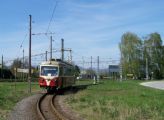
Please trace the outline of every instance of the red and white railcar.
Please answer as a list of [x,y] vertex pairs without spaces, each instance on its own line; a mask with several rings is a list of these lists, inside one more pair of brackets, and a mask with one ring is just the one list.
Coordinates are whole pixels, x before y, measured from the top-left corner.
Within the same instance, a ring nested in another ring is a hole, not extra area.
[[49,92],[52,90],[56,90],[62,88],[68,87],[73,85],[74,83],[75,85],[75,78],[74,74],[75,72],[74,65],[70,64],[71,63],[64,62],[60,60],[53,60],[49,61],[46,61],[41,63],[40,68],[39,79],[39,83],[40,87],[46,88],[48,93]]

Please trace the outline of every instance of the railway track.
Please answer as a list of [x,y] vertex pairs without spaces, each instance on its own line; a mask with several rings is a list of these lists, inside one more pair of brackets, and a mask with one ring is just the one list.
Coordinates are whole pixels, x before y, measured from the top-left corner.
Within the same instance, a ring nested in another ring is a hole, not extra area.
[[60,114],[56,108],[54,103],[56,95],[54,94],[55,95],[45,94],[38,100],[37,105],[37,110],[38,116],[39,116],[41,120],[66,120],[62,114]]

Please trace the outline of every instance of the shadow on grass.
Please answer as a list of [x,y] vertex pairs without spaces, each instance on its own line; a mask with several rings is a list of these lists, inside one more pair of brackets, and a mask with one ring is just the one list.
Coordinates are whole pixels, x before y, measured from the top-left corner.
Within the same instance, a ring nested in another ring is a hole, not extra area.
[[87,84],[85,85],[78,85],[69,87],[62,89],[59,90],[55,92],[56,94],[60,95],[64,95],[75,94],[80,91],[87,89],[89,86],[97,85],[99,84]]
[[52,94],[63,95],[76,94],[78,92],[86,89],[90,86],[97,86],[95,85],[103,84],[103,82],[98,82],[100,83],[94,83],[96,84],[91,83],[83,85],[79,85],[71,86],[65,88],[59,89],[54,89],[49,92],[48,93],[48,94]]

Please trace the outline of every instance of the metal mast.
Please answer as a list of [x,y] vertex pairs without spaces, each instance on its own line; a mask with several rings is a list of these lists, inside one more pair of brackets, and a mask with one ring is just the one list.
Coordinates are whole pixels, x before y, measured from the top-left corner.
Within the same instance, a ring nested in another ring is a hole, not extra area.
[[64,39],[62,37],[61,42],[61,58],[63,62],[64,60]]
[[28,77],[29,87],[29,91],[27,92],[31,93],[31,41],[32,31],[31,33],[32,29],[32,17],[33,16],[29,15],[30,19],[29,30],[29,73]]

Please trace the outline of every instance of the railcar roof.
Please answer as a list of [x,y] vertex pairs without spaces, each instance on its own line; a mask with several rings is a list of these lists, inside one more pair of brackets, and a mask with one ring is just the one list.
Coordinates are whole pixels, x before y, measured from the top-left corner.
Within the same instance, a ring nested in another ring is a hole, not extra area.
[[40,64],[41,65],[65,65],[74,66],[71,64],[66,62],[60,61],[45,61]]

